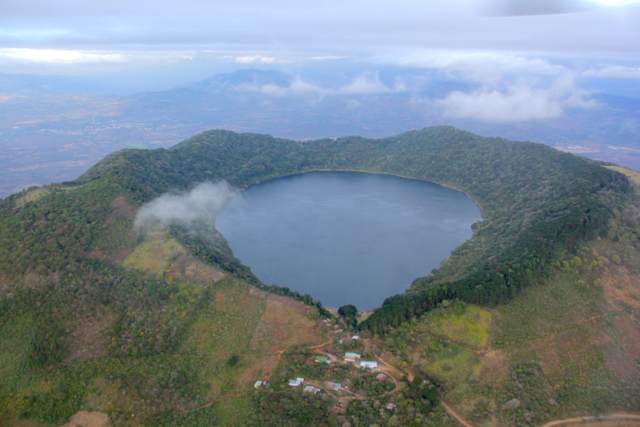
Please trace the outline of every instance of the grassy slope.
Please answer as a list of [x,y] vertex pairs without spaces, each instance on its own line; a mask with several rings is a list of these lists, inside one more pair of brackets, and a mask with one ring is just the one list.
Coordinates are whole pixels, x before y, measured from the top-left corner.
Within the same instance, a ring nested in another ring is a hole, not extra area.
[[636,197],[611,223],[608,236],[585,243],[577,253],[558,262],[549,278],[538,285],[527,289],[509,302],[490,310],[457,303],[424,315],[418,320],[401,326],[384,343],[406,367],[419,367],[445,384],[445,398],[469,419],[479,425],[538,425],[550,419],[582,415],[595,415],[618,411],[639,411],[640,404],[640,260],[638,256],[640,231],[640,197]]
[[[93,289],[89,283],[81,285],[91,293],[86,297],[71,297],[51,310],[55,321],[61,323],[67,332],[60,351],[61,359],[40,363],[33,360],[40,339],[38,329],[48,330],[46,322],[53,319],[38,319],[43,308],[32,305],[29,295],[21,296],[26,301],[11,310],[0,311],[0,372],[3,380],[0,386],[0,425],[48,426],[60,424],[80,409],[106,412],[115,425],[201,424],[213,420],[220,424],[234,425],[239,416],[249,418],[252,407],[248,398],[251,385],[263,372],[274,368],[278,359],[271,353],[287,349],[288,345],[322,340],[314,321],[309,319],[310,308],[296,301],[267,294],[240,280],[223,277],[218,269],[188,254],[184,246],[166,234],[152,235],[142,242],[130,237],[134,206],[119,194],[109,201],[107,192],[105,227],[94,239],[89,255],[97,260],[122,265],[121,277],[141,275],[142,283],[126,290],[123,308],[110,301],[113,295]],[[154,299],[136,308],[136,296],[156,280],[161,280],[170,290],[159,310]],[[129,345],[129,341],[153,346],[158,334],[175,333],[175,327],[180,331],[174,349],[139,352]],[[157,329],[135,322],[139,313],[162,313],[155,321],[168,327]],[[232,366],[227,362],[232,355],[239,355],[239,361]],[[37,202],[47,195],[39,193],[39,198],[31,198],[24,204]],[[65,298],[53,289],[45,292],[56,298]],[[31,286],[37,288],[44,286],[36,276]],[[274,340],[273,329],[278,331],[277,339],[283,335],[292,339]],[[85,351],[75,356],[77,346]],[[92,190],[79,188],[79,192]]]

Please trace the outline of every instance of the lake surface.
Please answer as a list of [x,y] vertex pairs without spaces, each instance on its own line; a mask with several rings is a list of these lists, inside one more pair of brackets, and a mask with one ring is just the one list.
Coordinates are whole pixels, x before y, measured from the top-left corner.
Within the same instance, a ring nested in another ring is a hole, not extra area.
[[433,184],[389,176],[354,173],[328,173],[320,172],[281,178],[251,187],[230,203],[218,216],[215,224],[228,241],[236,257],[249,267],[264,283],[285,286],[304,294],[309,294],[327,306],[338,307],[345,304],[354,304],[360,309],[370,309],[380,306],[386,297],[405,291],[414,279],[427,274],[473,233],[470,226],[481,218],[479,208],[462,193]]

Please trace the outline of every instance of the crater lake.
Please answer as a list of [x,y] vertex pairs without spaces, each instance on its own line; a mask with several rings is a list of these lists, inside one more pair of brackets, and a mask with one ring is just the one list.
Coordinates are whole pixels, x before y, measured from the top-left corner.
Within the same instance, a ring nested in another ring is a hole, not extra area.
[[426,275],[435,268],[458,246],[472,236],[471,225],[481,219],[480,210],[465,194],[431,183],[385,175],[345,172],[315,172],[275,179],[249,188],[228,204],[216,218],[216,227],[226,238],[236,257],[250,268],[264,283],[284,286],[303,294],[309,294],[326,306],[335,307],[351,303],[364,310],[380,306],[385,298],[406,290],[415,278]]

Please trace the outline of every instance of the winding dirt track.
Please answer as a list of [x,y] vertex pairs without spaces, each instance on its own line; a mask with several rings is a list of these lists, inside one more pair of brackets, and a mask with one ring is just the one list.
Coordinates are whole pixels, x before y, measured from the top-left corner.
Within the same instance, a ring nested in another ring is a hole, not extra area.
[[447,414],[453,418],[461,425],[465,427],[474,427],[474,425],[465,420],[462,416],[455,411],[452,407],[443,400],[440,401]]
[[[626,413],[613,413],[608,415],[575,417],[559,420],[555,420],[544,424],[540,427],[559,427],[568,425],[581,424],[587,426],[597,427],[598,424],[606,422],[625,421],[631,422],[630,426],[636,426],[640,427],[640,414]],[[413,381],[415,375],[410,371],[406,372],[391,364],[379,356],[375,356],[380,363],[379,371],[383,372],[391,378],[395,385],[394,389],[383,394],[384,395],[395,393],[399,391],[402,386],[398,378],[403,375],[407,377],[409,381]],[[333,397],[344,401],[365,399],[365,396],[350,391],[346,391],[352,396],[338,396],[331,391],[326,389],[323,384],[313,381],[308,381],[308,383],[317,387]],[[332,363],[343,363],[336,355],[322,350],[333,341],[330,340],[325,342],[307,347],[308,350],[318,354],[322,354],[330,359]],[[468,421],[451,407],[447,402],[441,399],[441,403],[447,414],[458,422],[462,427],[476,427]],[[234,396],[239,393],[231,393],[227,395],[221,396],[193,409],[200,409],[208,407],[217,402]],[[273,354],[280,360],[286,351],[286,349]]]
[[633,426],[640,426],[640,414],[622,413],[613,413],[613,414],[598,416],[591,416],[577,417],[560,420],[552,421],[545,424],[541,427],[555,427],[576,424],[591,425],[595,426],[601,422],[618,421],[627,421],[631,422]]

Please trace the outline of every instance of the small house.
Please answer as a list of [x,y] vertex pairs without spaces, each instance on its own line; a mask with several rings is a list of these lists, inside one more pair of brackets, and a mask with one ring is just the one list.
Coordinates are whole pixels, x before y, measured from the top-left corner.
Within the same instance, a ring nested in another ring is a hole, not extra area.
[[254,388],[258,389],[259,388],[263,387],[267,385],[267,383],[266,381],[258,380],[254,383]]
[[345,361],[348,362],[356,362],[360,360],[361,356],[359,353],[351,352],[346,352],[344,358]]
[[375,361],[361,361],[359,365],[361,368],[366,369],[377,369],[378,367],[378,363]]
[[304,383],[304,378],[300,377],[297,377],[297,378],[289,380],[288,385],[291,387],[298,387]]
[[360,336],[358,335],[354,335],[351,337],[352,341],[358,341],[360,340]]
[[331,390],[336,391],[341,391],[342,389],[342,385],[341,383],[331,382],[327,382],[327,385]]

